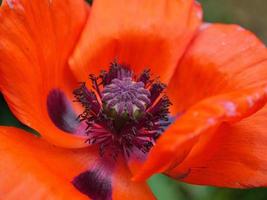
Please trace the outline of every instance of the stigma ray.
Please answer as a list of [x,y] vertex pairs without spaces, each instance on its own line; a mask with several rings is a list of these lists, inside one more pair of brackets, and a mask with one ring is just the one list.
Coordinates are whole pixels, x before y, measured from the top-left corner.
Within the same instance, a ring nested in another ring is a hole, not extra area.
[[88,136],[87,143],[99,146],[99,152],[101,156],[110,155],[115,161],[119,153],[129,158],[133,151],[134,147],[138,149],[146,155],[154,145],[156,140],[169,124],[169,109],[171,102],[164,93],[166,86],[157,79],[151,79],[150,70],[144,70],[138,77],[126,66],[113,62],[108,71],[102,71],[99,76],[89,75],[91,83],[91,89],[87,88],[86,83],[81,83],[79,88],[73,91],[75,101],[81,104],[84,110],[77,118],[80,121],[85,121],[87,125],[86,132]]

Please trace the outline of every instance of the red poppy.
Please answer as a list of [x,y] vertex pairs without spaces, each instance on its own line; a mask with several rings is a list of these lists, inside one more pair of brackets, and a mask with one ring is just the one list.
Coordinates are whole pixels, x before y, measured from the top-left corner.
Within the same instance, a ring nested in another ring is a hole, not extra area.
[[0,199],[104,199],[154,199],[153,195],[143,180],[155,173],[163,172],[176,179],[190,183],[240,188],[266,186],[267,181],[267,140],[265,125],[267,110],[264,106],[267,100],[267,51],[265,46],[251,33],[236,25],[210,24],[202,24],[202,9],[194,0],[166,0],[162,1],[148,0],[143,1],[129,0],[95,0],[91,7],[81,0],[5,0],[1,6],[0,15],[0,88],[9,106],[18,119],[41,134],[40,138],[13,127],[0,127]]

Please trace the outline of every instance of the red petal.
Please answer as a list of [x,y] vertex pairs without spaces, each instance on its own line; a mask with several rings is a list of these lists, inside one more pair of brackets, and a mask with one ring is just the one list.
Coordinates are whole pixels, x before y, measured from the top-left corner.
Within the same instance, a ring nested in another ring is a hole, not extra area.
[[55,147],[32,135],[26,132],[16,128],[0,127],[0,174],[1,178],[0,183],[0,193],[2,199],[25,199],[25,197],[30,197],[33,199],[44,199],[48,198],[57,199],[88,199],[72,186],[71,182],[74,177],[81,172],[88,169],[95,159],[96,152],[91,152],[86,149],[80,150],[74,150],[59,148]]
[[[185,110],[184,115],[173,124],[159,140],[156,146],[149,155],[149,160],[143,165],[143,171],[136,175],[136,179],[143,179],[156,172],[171,171],[172,168],[179,169],[179,164],[183,165],[183,159],[190,159],[189,152],[199,144],[199,140],[209,134],[213,134],[222,123],[226,122],[232,124],[248,116],[262,107],[266,103],[267,57],[267,51],[264,45],[251,33],[234,25],[218,25],[204,26],[188,50],[177,70],[169,86],[168,91],[175,106],[174,112],[177,113]],[[209,181],[210,184],[235,187],[240,187],[233,184],[234,177],[228,183],[224,182],[216,182]],[[190,175],[189,168],[184,169],[176,173],[176,177],[182,178]],[[204,180],[215,180],[211,178],[203,180],[198,179],[198,183],[209,183]],[[239,177],[235,181],[242,180],[243,184],[250,184]],[[201,158],[205,157],[205,154],[201,154]],[[252,184],[257,185],[253,180]],[[207,146],[212,145],[206,143]]]
[[202,11],[199,5],[193,0],[166,0],[168,1],[154,0],[139,1],[135,0],[127,0],[126,4],[124,0],[95,0],[92,7],[90,19],[87,24],[80,41],[71,60],[72,69],[79,80],[86,80],[89,73],[98,73],[109,66],[111,62],[115,59],[120,63],[124,63],[129,65],[138,73],[149,67],[156,76],[160,75],[163,82],[168,82],[174,71],[177,63],[195,32],[201,22]]
[[[198,143],[192,150],[187,158],[180,165],[168,172],[169,175],[189,183],[209,185],[226,187],[243,188],[267,186],[267,137],[266,132],[267,110],[267,105],[264,108],[252,116],[235,124],[223,124],[215,133],[201,136]],[[181,175],[184,175],[182,179]]]
[[[144,182],[137,182],[131,181],[132,173],[129,171],[128,166],[120,164],[116,169],[114,173],[113,184],[113,198],[116,200],[122,200],[131,199],[135,200],[143,199],[148,200],[152,199],[156,199],[152,193],[148,185]],[[123,160],[124,161],[120,163],[122,163],[125,161]]]
[[[72,185],[74,179],[82,173],[87,172],[92,172],[97,167],[99,174],[108,173],[106,178],[109,178],[111,186],[110,190],[114,200],[125,199],[154,199],[153,195],[145,182],[141,183],[133,182],[129,179],[132,175],[129,171],[123,160],[117,160],[112,171],[102,171],[108,168],[108,165],[97,165],[101,159],[97,148],[69,149],[57,147],[49,144],[33,135],[19,129],[8,127],[0,127],[0,180],[0,190],[1,198],[6,199],[25,199],[25,197],[30,197],[33,199],[88,199],[88,197],[84,195]],[[96,176],[91,176],[89,180],[81,180],[94,185],[86,185],[87,190],[95,189],[99,192],[99,196],[105,192],[105,187],[100,187],[107,182],[101,183],[102,179]],[[99,187],[96,187],[97,183]]]
[[155,147],[150,152],[147,160],[139,171],[135,177],[135,179],[144,179],[155,173],[163,172],[175,167],[183,161],[191,150],[193,146],[197,143],[200,136],[213,132],[224,122],[234,123],[252,114],[262,107],[267,102],[267,87],[263,88],[256,88],[245,90],[226,94],[209,98],[200,102],[193,106],[179,119],[175,121],[173,125],[159,138]]
[[236,25],[211,24],[209,25],[205,24],[191,44],[184,57],[177,69],[168,87],[168,95],[174,105],[173,108],[173,112],[177,113],[185,110],[199,101],[205,98],[235,90],[251,87],[267,82],[267,50],[262,42],[250,32]]
[[84,139],[75,138],[56,128],[49,118],[46,105],[47,101],[47,96],[51,89],[55,89],[59,88],[68,94],[72,91],[74,80],[73,76],[67,67],[67,60],[73,48],[86,21],[88,12],[87,6],[83,0],[69,0],[65,1],[59,0],[48,1],[38,0],[6,0],[1,7],[0,12],[0,55],[1,59],[0,64],[0,88],[13,112],[22,122],[38,131],[47,139],[56,144],[63,146],[84,146]]

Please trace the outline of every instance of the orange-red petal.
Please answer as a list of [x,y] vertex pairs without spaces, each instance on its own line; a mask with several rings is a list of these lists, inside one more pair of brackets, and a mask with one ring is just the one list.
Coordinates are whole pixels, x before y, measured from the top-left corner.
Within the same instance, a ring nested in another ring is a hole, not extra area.
[[178,66],[168,87],[168,96],[170,97],[173,104],[173,112],[175,113],[183,111],[197,102],[207,97],[254,86],[267,82],[267,50],[264,44],[253,34],[237,25],[211,24],[204,24],[187,50],[181,62]]
[[79,150],[73,150],[55,147],[47,143],[33,135],[19,129],[8,127],[0,127],[0,174],[1,178],[0,183],[0,195],[2,199],[51,199],[88,199],[76,189],[71,183],[72,179],[81,172],[90,168],[90,166],[96,158],[96,152],[91,152],[87,149]]
[[204,137],[206,134],[214,132],[223,122],[234,123],[252,114],[262,107],[263,107],[267,100],[267,86],[258,88],[260,87],[237,91],[209,98],[202,101],[193,106],[182,116],[177,120],[171,126],[159,139],[154,147],[149,154],[147,160],[137,174],[136,174],[134,179],[138,180],[147,178],[154,173],[158,173],[170,170],[178,165],[187,157],[193,146],[197,144],[200,136]]
[[[16,128],[6,127],[0,127],[0,178],[0,196],[4,199],[14,199],[21,200],[26,198],[29,199],[88,199],[88,196],[84,195],[72,184],[74,179],[82,173],[94,170],[96,166],[100,173],[107,173],[101,170],[109,167],[104,165],[95,165],[101,160],[97,148],[68,149],[56,147],[33,135]],[[145,183],[138,183],[130,181],[131,174],[122,160],[118,160],[114,166],[114,170],[106,176],[111,180],[111,192],[114,200],[125,199],[153,199],[153,195],[148,187]],[[89,183],[94,184],[93,186],[85,185],[90,189],[98,189],[99,194],[103,192],[101,188],[94,187],[103,179],[94,176],[90,178]]]
[[[222,123],[233,124],[244,118],[248,117],[263,106],[266,102],[267,70],[267,51],[265,46],[251,33],[235,25],[221,25],[221,24],[209,25],[205,24],[202,28],[196,38],[195,38],[177,69],[168,87],[168,92],[174,105],[174,113],[183,112],[183,116],[176,121],[162,136],[154,148],[149,155],[148,161],[144,164],[142,170],[136,175],[135,179],[144,179],[154,173],[168,171],[172,172],[172,169],[181,169],[178,167],[183,165],[184,159],[190,159],[190,152],[195,150],[197,152],[200,140],[210,134],[217,134],[216,130],[220,127]],[[213,182],[198,179],[199,183],[207,183],[223,186],[239,187],[238,183],[234,184],[234,177],[226,183],[225,179],[221,182],[211,178],[205,180],[213,180]],[[190,169],[179,170],[179,174],[176,172],[176,177],[181,179],[190,175]],[[244,181],[246,174],[241,180],[240,176],[235,180],[240,181],[245,185],[251,183]],[[209,148],[214,144],[205,143]],[[257,181],[252,182],[252,184],[257,185]],[[197,183],[196,179],[190,182]],[[201,157],[205,158],[205,152]],[[226,160],[228,154],[224,154]],[[213,149],[206,149],[207,152]]]
[[188,157],[179,165],[167,173],[173,177],[189,183],[228,187],[241,188],[260,187],[267,186],[267,138],[266,131],[267,109],[267,105],[264,108],[252,116],[235,124],[223,124],[215,133],[204,136],[200,138],[196,146],[192,150]]
[[132,175],[125,162],[123,165],[124,159],[117,167],[114,172],[113,183],[113,199],[116,200],[122,200],[129,199],[138,200],[142,199],[149,200],[156,199],[150,189],[146,182],[137,182],[131,181]]
[[126,4],[124,0],[95,0],[92,7],[90,17],[78,45],[70,62],[73,71],[78,79],[85,81],[89,73],[98,73],[102,70],[107,68],[115,59],[120,63],[128,64],[138,73],[147,68],[151,69],[154,75],[159,76],[163,82],[168,82],[174,71],[181,56],[183,55],[184,51],[200,24],[202,19],[202,11],[198,3],[193,0],[168,0],[164,1],[158,0],[148,0],[144,1],[132,0],[127,0]]
[[79,138],[75,138],[58,129],[52,122],[48,115],[47,108],[47,96],[50,90],[60,88],[67,96],[73,89],[74,78],[67,66],[67,60],[73,49],[81,31],[87,19],[88,13],[88,5],[82,0],[68,0],[64,1],[60,0],[47,1],[39,0],[4,0],[0,10],[0,58],[0,88],[4,95],[12,111],[21,121],[39,132],[47,139],[53,143],[58,145],[71,147],[84,146],[84,140]]

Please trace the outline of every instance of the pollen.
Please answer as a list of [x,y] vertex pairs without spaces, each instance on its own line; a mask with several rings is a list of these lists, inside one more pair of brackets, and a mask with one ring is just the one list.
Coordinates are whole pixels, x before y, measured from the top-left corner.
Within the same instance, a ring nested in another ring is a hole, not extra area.
[[171,103],[168,98],[164,93],[166,86],[157,79],[151,79],[150,70],[143,71],[139,76],[135,75],[129,67],[113,62],[108,71],[102,71],[99,76],[89,75],[92,90],[87,88],[86,83],[81,83],[80,87],[73,91],[76,100],[84,107],[84,111],[78,117],[79,121],[87,124],[86,134],[88,135],[87,143],[99,146],[100,156],[109,155],[115,159],[121,154],[127,157],[138,150],[145,154],[149,151],[165,128],[170,124],[169,119],[169,107]]

